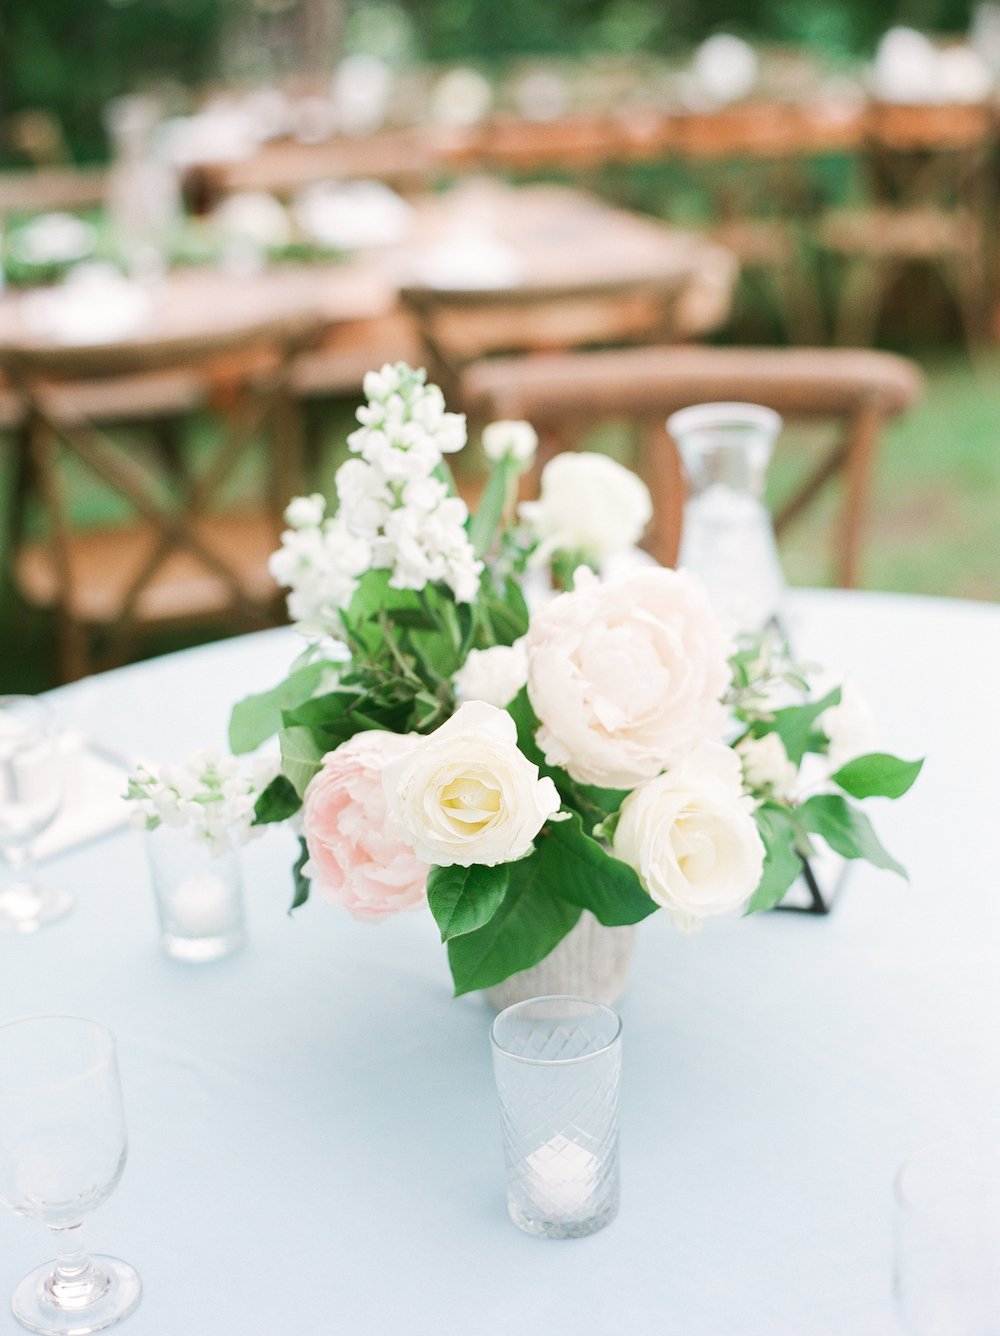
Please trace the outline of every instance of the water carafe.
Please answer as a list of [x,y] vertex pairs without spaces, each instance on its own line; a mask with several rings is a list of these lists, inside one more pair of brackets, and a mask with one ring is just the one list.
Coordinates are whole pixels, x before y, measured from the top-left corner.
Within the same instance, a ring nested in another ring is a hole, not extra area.
[[762,501],[766,470],[783,421],[778,414],[762,406],[740,403],[710,403],[684,409],[670,416],[666,427],[678,447],[689,491],[685,507],[678,565],[699,574],[714,606],[731,632],[756,632],[780,615],[786,588],[769,513]]

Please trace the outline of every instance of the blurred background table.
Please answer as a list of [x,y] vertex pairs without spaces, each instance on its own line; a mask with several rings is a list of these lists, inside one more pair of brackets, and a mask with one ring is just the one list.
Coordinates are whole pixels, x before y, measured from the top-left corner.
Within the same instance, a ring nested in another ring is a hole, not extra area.
[[[624,1014],[623,1203],[619,1220],[587,1240],[556,1244],[521,1235],[506,1218],[499,1122],[487,1037],[490,1014],[477,996],[452,1001],[445,957],[429,915],[402,915],[375,930],[316,900],[288,918],[293,837],[270,832],[245,856],[250,944],[217,966],[183,966],[161,955],[140,835],[127,831],[51,861],[44,871],[79,897],[74,915],[29,939],[0,938],[0,1021],[35,1012],[76,1012],[107,1023],[118,1035],[132,1151],[121,1187],[86,1225],[92,1247],[127,1257],[142,1273],[145,1299],[125,1330],[138,1336],[276,1335],[469,1336],[543,1330],[549,1336],[661,1335],[668,1328],[694,1336],[887,1336],[891,1319],[891,1178],[902,1158],[922,1144],[964,1127],[995,1129],[1000,1097],[994,1038],[1000,1015],[1000,906],[994,870],[1000,724],[993,669],[1000,654],[1000,614],[995,606],[873,594],[803,592],[792,595],[791,622],[798,653],[851,672],[879,719],[880,743],[901,755],[930,758],[907,802],[878,808],[879,835],[910,870],[911,884],[858,864],[829,920],[782,914],[710,921],[698,935],[682,936],[659,914],[642,926]],[[120,670],[53,693],[58,716],[118,748],[163,761],[204,743],[222,744],[232,700],[279,680],[300,643],[290,630],[275,630]],[[52,1252],[45,1231],[4,1211],[0,1216],[0,1297]],[[20,1330],[0,1303],[0,1333]]]

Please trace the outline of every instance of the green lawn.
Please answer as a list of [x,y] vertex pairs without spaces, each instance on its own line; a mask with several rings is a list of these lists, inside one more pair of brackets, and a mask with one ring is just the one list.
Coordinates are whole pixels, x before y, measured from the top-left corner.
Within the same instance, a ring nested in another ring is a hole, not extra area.
[[[863,583],[867,588],[995,600],[1000,598],[1000,352],[981,359],[973,371],[965,354],[956,353],[927,359],[928,389],[923,402],[888,430],[879,462]],[[55,683],[51,618],[21,608],[6,581],[0,602],[0,691],[40,690]],[[829,584],[832,524],[837,511],[837,490],[833,486],[784,538],[782,552],[791,583],[803,585]],[[772,467],[769,494],[774,499],[788,492],[804,462],[822,448],[830,433],[791,428],[783,435]],[[353,404],[339,403],[321,408],[321,442],[315,483],[330,496],[335,469],[345,453],[344,438],[352,420]],[[113,500],[80,469],[72,474],[73,511],[79,524],[118,520],[120,513]],[[628,444],[621,431],[603,429],[590,443],[628,461]],[[11,477],[12,442],[0,438],[0,501],[5,515]],[[188,446],[195,452],[211,450],[211,433],[205,423],[194,422]],[[175,636],[150,644],[148,652],[160,652],[194,641]],[[149,449],[141,434],[129,433],[126,439],[131,449]]]

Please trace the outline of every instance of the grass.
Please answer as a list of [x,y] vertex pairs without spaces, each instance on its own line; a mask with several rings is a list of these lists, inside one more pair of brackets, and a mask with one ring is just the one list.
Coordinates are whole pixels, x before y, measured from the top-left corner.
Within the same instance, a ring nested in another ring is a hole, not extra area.
[[[924,401],[887,431],[878,465],[863,580],[865,588],[1000,601],[1000,352],[980,358],[973,369],[965,353],[938,353],[923,359],[929,383]],[[26,609],[14,597],[7,577],[0,598],[0,691],[37,691],[56,684],[52,617]],[[783,538],[782,554],[791,584],[821,585],[830,583],[833,528],[837,512],[837,488],[832,486]],[[313,485],[332,496],[334,472],[345,455],[344,439],[352,419],[354,404],[347,401],[315,406],[319,450],[313,462]],[[791,427],[784,433],[771,466],[768,497],[772,503],[794,485],[795,477],[829,440],[829,432]],[[123,518],[120,504],[81,467],[70,473],[73,518],[78,525],[113,523]],[[630,462],[629,432],[611,427],[598,430],[587,444]],[[146,644],[144,655],[164,652],[226,633],[223,627],[212,631],[164,636]],[[0,442],[0,514],[6,515],[13,469],[13,442],[4,438]],[[197,419],[190,426],[187,445],[196,458],[211,453],[214,435],[206,422]],[[233,482],[230,500],[252,486],[254,467],[251,455]],[[131,450],[148,451],[151,444],[138,432],[123,432],[118,439]]]

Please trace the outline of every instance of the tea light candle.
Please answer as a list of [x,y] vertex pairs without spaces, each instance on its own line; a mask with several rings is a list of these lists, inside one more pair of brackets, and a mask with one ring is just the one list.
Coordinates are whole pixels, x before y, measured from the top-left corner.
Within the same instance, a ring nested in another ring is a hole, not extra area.
[[220,877],[208,872],[192,874],[183,879],[169,896],[170,907],[179,928],[193,936],[209,936],[229,931],[233,914],[233,893],[231,887]]
[[598,1158],[577,1143],[558,1134],[526,1157],[529,1187],[539,1209],[564,1219],[589,1213],[600,1167]]

